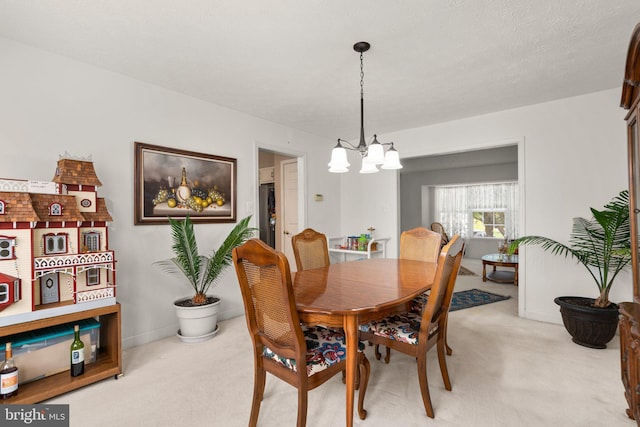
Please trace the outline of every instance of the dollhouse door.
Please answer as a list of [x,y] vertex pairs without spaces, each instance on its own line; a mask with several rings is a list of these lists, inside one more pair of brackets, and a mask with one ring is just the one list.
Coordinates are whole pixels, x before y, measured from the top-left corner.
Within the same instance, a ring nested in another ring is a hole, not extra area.
[[59,302],[59,282],[57,273],[56,273],[46,275],[41,278],[41,304],[46,304]]

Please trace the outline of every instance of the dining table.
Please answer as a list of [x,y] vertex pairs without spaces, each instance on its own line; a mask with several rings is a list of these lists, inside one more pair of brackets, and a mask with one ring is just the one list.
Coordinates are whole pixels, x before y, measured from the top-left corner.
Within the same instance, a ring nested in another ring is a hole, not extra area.
[[297,311],[302,322],[309,325],[320,325],[343,328],[345,335],[346,359],[346,426],[351,427],[353,423],[354,401],[358,365],[357,358],[359,340],[358,325],[381,319],[394,313],[406,310],[412,299],[431,288],[436,273],[436,263],[410,260],[382,258],[373,258],[334,264],[324,267],[295,272],[293,283]]

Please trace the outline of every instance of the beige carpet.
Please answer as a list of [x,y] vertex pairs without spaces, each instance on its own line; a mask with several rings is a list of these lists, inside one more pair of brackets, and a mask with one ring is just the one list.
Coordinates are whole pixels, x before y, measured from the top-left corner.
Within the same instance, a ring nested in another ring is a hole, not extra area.
[[[454,426],[475,427],[566,426],[635,426],[625,415],[626,404],[620,377],[619,344],[617,336],[606,350],[587,349],[572,343],[563,326],[530,321],[517,317],[517,290],[514,286],[483,282],[480,276],[459,276],[455,290],[476,288],[511,296],[510,300],[452,312],[449,324],[449,341],[455,353],[447,358],[453,388],[451,392],[445,390],[440,375],[435,350],[429,353],[428,374],[436,420],[426,418],[419,391],[415,359],[393,352],[390,365],[375,360],[371,348],[366,349],[373,368],[365,405],[369,413],[366,420],[355,419],[354,425],[371,427]],[[71,426],[188,426],[245,427],[248,421],[252,394],[253,372],[251,348],[244,316],[221,322],[221,331],[213,340],[199,344],[184,344],[172,337],[125,351],[123,355],[125,376],[117,380],[109,379],[48,401],[50,403],[70,403]],[[312,427],[343,426],[345,417],[343,384],[338,376],[309,394],[308,425]],[[268,376],[258,427],[295,426],[297,400],[295,388]],[[465,260],[465,266],[477,273],[482,271],[480,260]]]

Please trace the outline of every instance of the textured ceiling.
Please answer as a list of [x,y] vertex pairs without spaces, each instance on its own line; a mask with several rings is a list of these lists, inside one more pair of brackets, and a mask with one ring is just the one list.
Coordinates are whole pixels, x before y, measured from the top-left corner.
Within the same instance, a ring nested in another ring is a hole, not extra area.
[[351,45],[364,39],[373,45],[364,57],[365,125],[367,136],[416,127],[617,87],[622,84],[625,56],[631,33],[640,18],[639,0],[400,0],[310,0],[182,0],[0,0],[0,36],[65,56],[281,124],[331,138],[356,139],[359,130],[360,62]]

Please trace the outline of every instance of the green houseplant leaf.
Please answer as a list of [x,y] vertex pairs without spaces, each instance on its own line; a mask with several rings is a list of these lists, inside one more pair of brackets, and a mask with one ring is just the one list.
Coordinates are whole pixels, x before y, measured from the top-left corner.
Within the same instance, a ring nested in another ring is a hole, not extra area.
[[629,209],[629,195],[627,190],[623,190],[616,196],[601,210],[590,208],[592,219],[574,218],[568,246],[544,236],[524,236],[513,241],[508,249],[512,254],[519,245],[539,245],[543,250],[548,251],[555,255],[574,258],[586,268],[598,287],[599,295],[596,299],[594,305],[598,307],[606,307],[610,305],[609,293],[615,278],[631,261],[631,251]]
[[193,223],[188,215],[184,220],[169,219],[172,241],[172,249],[175,256],[167,260],[160,261],[156,263],[167,272],[184,276],[195,293],[192,299],[193,305],[200,305],[205,304],[207,300],[206,293],[210,287],[216,283],[224,269],[232,264],[232,250],[250,238],[257,229],[248,226],[251,215],[239,221],[217,250],[213,250],[211,256],[200,255],[198,248]]

